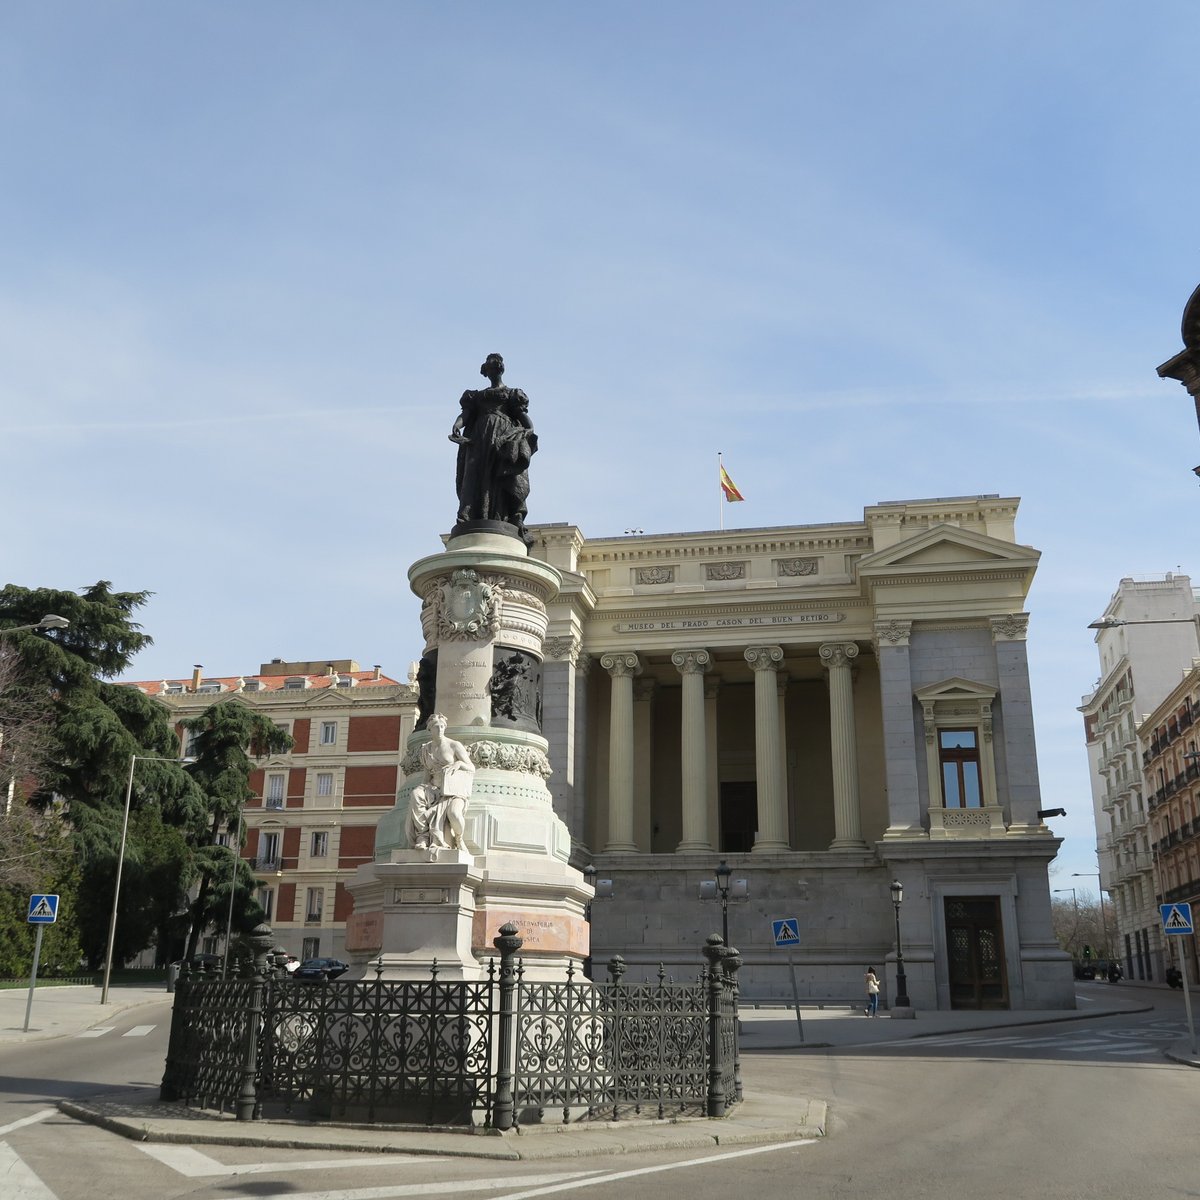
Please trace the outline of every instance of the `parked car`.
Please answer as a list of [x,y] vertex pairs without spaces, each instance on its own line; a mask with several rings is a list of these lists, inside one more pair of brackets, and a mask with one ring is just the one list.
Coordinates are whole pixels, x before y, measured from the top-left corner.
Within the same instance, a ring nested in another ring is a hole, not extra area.
[[1094,980],[1096,977],[1096,969],[1095,964],[1091,961],[1075,962],[1074,975],[1077,980]]
[[346,972],[350,965],[338,959],[321,957],[304,960],[292,974],[293,980],[311,982],[322,982],[337,978]]

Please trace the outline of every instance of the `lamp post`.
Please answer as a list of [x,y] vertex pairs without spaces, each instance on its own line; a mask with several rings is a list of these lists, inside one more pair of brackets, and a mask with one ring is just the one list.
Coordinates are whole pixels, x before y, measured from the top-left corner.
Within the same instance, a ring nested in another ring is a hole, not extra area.
[[1112,946],[1110,941],[1108,925],[1103,893],[1102,879],[1099,871],[1083,873],[1074,872],[1071,877],[1093,877],[1097,879],[1099,900],[1101,911],[1102,925],[1105,947],[1104,957],[1110,961],[1112,957]]
[[[584,918],[588,928],[588,952],[583,965],[583,973],[585,978],[589,980],[592,978],[591,926],[592,912],[592,898],[585,903]],[[593,889],[593,898],[597,874],[594,864],[590,862],[581,869],[586,884]]]
[[721,901],[722,917],[722,936],[724,945],[729,946],[728,917],[728,910],[730,887],[730,878],[733,872],[725,860],[721,860],[714,871],[716,886]]
[[124,802],[124,809],[112,908],[110,920],[100,1005],[107,1004],[119,906],[120,890],[125,852],[135,766],[138,761],[152,761],[172,763],[188,763],[195,760],[189,757],[175,758],[140,755],[131,755]]
[[243,814],[240,802],[237,817],[237,826],[235,839],[230,843],[231,855],[230,895],[228,905],[222,966],[222,979],[226,978],[228,972],[234,895],[236,888],[237,870],[241,847]]
[[897,967],[897,994],[895,998],[896,1007],[911,1008],[911,1002],[907,993],[907,982],[902,950],[900,922],[900,908],[903,901],[903,884],[898,880],[893,880],[890,888],[895,917],[896,933]]

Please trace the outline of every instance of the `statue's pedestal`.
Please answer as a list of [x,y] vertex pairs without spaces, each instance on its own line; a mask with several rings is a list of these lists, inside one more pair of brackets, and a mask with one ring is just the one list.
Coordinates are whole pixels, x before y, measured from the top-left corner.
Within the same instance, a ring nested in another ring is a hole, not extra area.
[[425,780],[418,752],[430,735],[422,729],[409,738],[396,805],[377,825],[374,863],[363,865],[349,884],[356,908],[347,925],[347,949],[361,975],[382,955],[384,978],[425,978],[435,957],[440,978],[475,978],[495,953],[492,940],[506,922],[515,924],[524,940],[525,978],[560,979],[569,961],[580,967],[590,951],[585,910],[593,891],[569,862],[571,835],[553,809],[547,743],[539,728],[542,649],[547,625],[546,604],[556,596],[562,577],[552,566],[530,558],[520,540],[488,531],[452,537],[444,552],[418,561],[409,570],[410,585],[421,599],[426,662],[437,681],[425,715],[436,709],[448,717],[446,736],[462,743],[476,768],[470,800],[464,815],[466,851],[440,850],[436,856],[409,847],[404,825],[413,789]]
[[483,876],[470,853],[463,851],[440,851],[433,861],[428,851],[398,850],[391,852],[390,860],[362,865],[348,886],[355,897],[355,912],[347,922],[347,949],[352,953],[360,970],[355,974],[367,973],[364,957],[370,953],[374,963],[382,962],[382,979],[427,979],[436,960],[439,980],[473,980],[479,978],[479,965],[472,952],[472,933],[476,912],[476,893]]
[[347,922],[346,945],[359,978],[428,979],[435,960],[439,980],[472,980],[482,978],[489,960],[496,957],[493,941],[504,924],[512,921],[522,935],[525,979],[561,980],[569,961],[577,968],[590,951],[585,910],[593,892],[579,872],[558,860],[496,853],[476,856],[467,851],[441,850],[432,861],[428,851],[392,850],[386,860],[362,865],[347,886],[355,898],[355,911]]

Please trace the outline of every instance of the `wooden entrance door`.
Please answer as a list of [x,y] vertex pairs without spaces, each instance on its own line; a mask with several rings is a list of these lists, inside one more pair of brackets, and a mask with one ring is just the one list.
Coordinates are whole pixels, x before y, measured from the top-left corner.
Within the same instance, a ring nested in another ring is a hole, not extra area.
[[1009,1005],[999,897],[946,897],[945,902],[945,923],[948,952],[951,1007],[957,1009],[1007,1009]]

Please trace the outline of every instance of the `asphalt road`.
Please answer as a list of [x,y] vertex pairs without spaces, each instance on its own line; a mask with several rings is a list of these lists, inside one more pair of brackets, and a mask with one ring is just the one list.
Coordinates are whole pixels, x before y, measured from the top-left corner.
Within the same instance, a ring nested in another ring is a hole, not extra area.
[[583,1195],[593,1200],[826,1198],[968,1200],[1050,1197],[1200,1196],[1200,1174],[1192,1132],[1200,1071],[1165,1060],[1161,1048],[1186,1030],[1178,993],[1147,993],[1156,1011],[1082,1022],[944,1036],[868,1047],[746,1055],[746,1087],[822,1096],[830,1103],[830,1135],[808,1143],[537,1162],[502,1162],[136,1143],[61,1116],[52,1106],[57,1099],[134,1084],[156,1084],[161,1075],[169,1011],[166,1001],[114,1021],[108,1033],[6,1048],[0,1056],[0,1196],[5,1200],[90,1200],[94,1196],[138,1200],[241,1197],[263,1200],[387,1200],[392,1197],[480,1197],[491,1200]]

